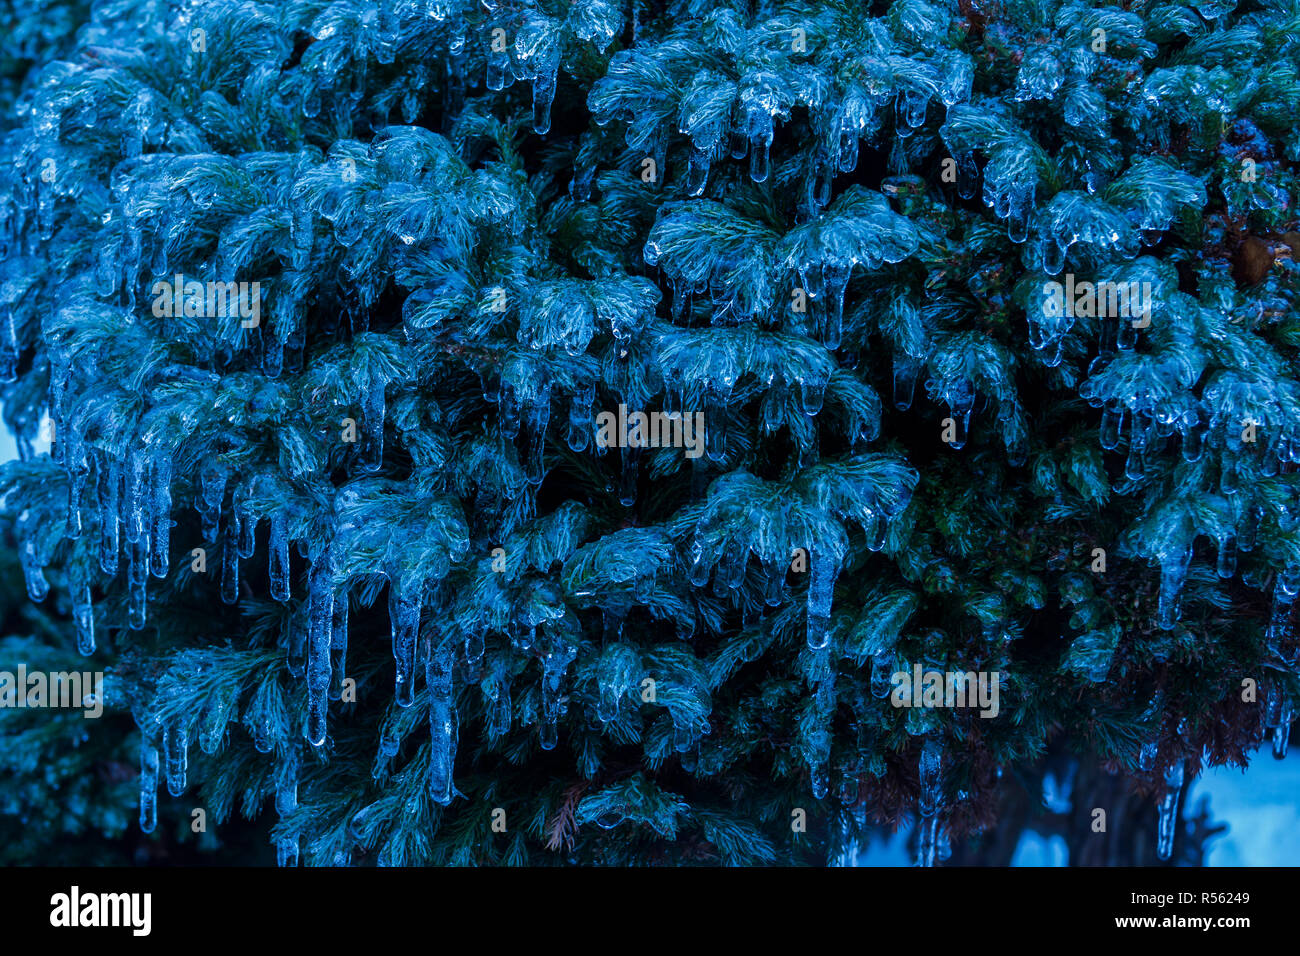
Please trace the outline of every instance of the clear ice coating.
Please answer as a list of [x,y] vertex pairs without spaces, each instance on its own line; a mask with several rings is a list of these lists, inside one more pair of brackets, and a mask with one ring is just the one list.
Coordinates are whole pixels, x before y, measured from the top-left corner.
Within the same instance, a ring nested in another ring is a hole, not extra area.
[[455,647],[451,641],[445,640],[430,653],[426,661],[426,684],[429,700],[430,753],[429,790],[431,799],[443,806],[448,805],[454,797],[453,774],[458,734],[457,714],[455,701],[453,675],[455,660]]
[[1159,803],[1158,810],[1158,835],[1157,856],[1165,861],[1171,857],[1179,820],[1179,804],[1184,778],[1184,765],[1180,759],[1170,766],[1165,773],[1164,779],[1166,790]]

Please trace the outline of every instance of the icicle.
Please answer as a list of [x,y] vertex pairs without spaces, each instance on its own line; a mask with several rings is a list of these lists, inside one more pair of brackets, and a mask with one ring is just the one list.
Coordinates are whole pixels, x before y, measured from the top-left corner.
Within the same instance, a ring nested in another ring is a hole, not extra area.
[[209,462],[202,465],[199,472],[200,490],[199,499],[196,503],[201,519],[202,533],[205,541],[217,542],[222,505],[229,472],[219,464]]
[[183,719],[178,719],[172,724],[163,724],[163,750],[167,791],[173,796],[179,796],[185,791],[187,784],[188,740],[188,732]]
[[507,51],[494,49],[494,45],[487,51],[485,83],[488,89],[495,92],[505,88],[510,70],[510,59]]
[[35,602],[43,601],[49,592],[50,586],[43,572],[43,566],[34,531],[27,530],[23,537],[20,555],[20,562],[25,579],[27,592],[30,599]]
[[148,834],[153,832],[156,826],[157,794],[159,763],[158,750],[142,734],[141,751],[140,796],[139,823],[142,832]]
[[306,669],[307,639],[307,624],[309,601],[304,601],[297,608],[283,618],[282,629],[282,641],[286,650],[286,666],[291,676],[297,679],[303,677]]
[[331,670],[330,656],[334,635],[334,604],[335,600],[332,551],[327,547],[312,564],[308,577],[308,622],[306,678],[308,697],[308,712],[305,730],[306,739],[313,746],[322,746],[326,737],[327,712]]
[[237,604],[239,593],[239,558],[236,545],[236,533],[233,520],[227,520],[221,530],[221,566],[220,597],[224,604],[231,605]]
[[[275,803],[277,813],[282,820],[298,808],[298,789],[301,757],[296,746],[290,745],[283,756],[281,764],[277,769]],[[295,836],[280,836],[276,838],[277,864],[280,868],[297,866],[299,853],[299,839]]]
[[814,379],[801,379],[799,383],[800,387],[800,396],[804,414],[809,417],[814,417],[819,413],[823,405],[826,387],[826,382]]
[[686,194],[691,197],[702,196],[706,191],[711,162],[710,151],[693,145],[688,160],[685,184]]
[[21,355],[21,346],[19,342],[16,324],[12,308],[7,307],[0,310],[0,382],[9,383],[16,381],[18,376],[18,366]]
[[372,473],[378,471],[382,465],[384,441],[384,426],[386,410],[384,382],[376,374],[362,398],[362,421],[361,425],[362,439],[362,471]]
[[583,452],[592,441],[592,407],[595,397],[595,387],[593,383],[575,391],[570,409],[566,441],[570,449],[576,452]]
[[1294,716],[1293,708],[1289,695],[1279,683],[1271,681],[1266,685],[1262,719],[1262,724],[1265,731],[1271,731],[1271,736],[1273,756],[1277,759],[1285,759],[1288,748],[1290,726]]
[[1243,553],[1248,553],[1254,550],[1259,523],[1263,515],[1263,510],[1257,504],[1241,509],[1237,527],[1237,549]]
[[527,449],[523,462],[525,473],[530,483],[534,485],[540,485],[545,475],[544,462],[545,436],[550,414],[549,389],[544,388],[539,396],[539,400],[531,403],[526,407],[524,414],[524,429],[527,440]]
[[533,103],[534,131],[541,136],[550,132],[551,122],[551,108],[556,93],[559,59],[557,50],[555,55],[548,59],[552,61],[551,65],[541,65],[539,72],[533,78]]
[[339,700],[343,697],[347,657],[349,609],[349,596],[346,586],[341,592],[335,595],[332,618],[330,651],[331,655],[331,680],[329,696],[331,700]]
[[971,151],[961,153],[957,158],[958,168],[958,196],[963,199],[970,199],[978,192],[979,169],[975,154]]
[[829,639],[829,626],[833,588],[838,571],[837,562],[823,549],[812,549],[810,555],[809,582],[807,596],[807,644],[809,648],[818,649],[825,647]]
[[938,850],[940,825],[939,817],[943,807],[943,788],[942,751],[937,741],[930,739],[925,742],[919,761],[920,793],[918,799],[918,811],[920,815],[917,866],[930,867],[935,865]]
[[1272,751],[1275,759],[1283,759],[1287,756],[1289,733],[1291,720],[1289,712],[1287,719],[1273,730],[1272,743]]
[[1229,535],[1224,537],[1219,543],[1218,550],[1217,575],[1223,579],[1230,579],[1235,575],[1237,566],[1237,551],[1235,538]]
[[556,637],[542,658],[542,700],[540,734],[540,743],[543,750],[552,750],[558,742],[558,720],[562,713],[561,693],[564,671],[576,655],[576,648],[563,642],[562,638]]
[[783,560],[778,559],[765,562],[764,577],[765,582],[764,597],[765,604],[770,607],[777,607],[784,602],[786,595],[786,579],[787,567]]
[[147,614],[147,589],[149,558],[149,538],[143,534],[140,539],[128,547],[128,624],[131,629],[140,630],[145,626]]
[[1158,838],[1157,855],[1160,860],[1167,860],[1171,857],[1179,820],[1179,803],[1184,777],[1184,766],[1180,759],[1169,767],[1164,776],[1166,791],[1159,804],[1158,813]]
[[703,413],[705,454],[709,461],[720,462],[726,457],[726,447],[727,435],[723,412],[728,396],[723,394],[710,387],[705,390],[703,398]]
[[1158,744],[1153,742],[1149,742],[1142,745],[1139,752],[1139,768],[1144,771],[1148,771],[1154,766],[1156,758],[1158,754]]
[[288,602],[290,595],[289,575],[290,571],[287,520],[283,512],[273,514],[270,518],[270,526],[268,546],[268,563],[271,597],[280,603]]
[[953,391],[953,395],[949,401],[949,412],[953,422],[954,430],[953,438],[949,444],[951,448],[958,450],[963,449],[969,437],[969,424],[974,402],[974,393],[967,382],[959,382]]
[[170,516],[172,503],[170,485],[172,468],[170,459],[165,456],[160,456],[154,459],[152,466],[152,485],[149,495],[149,518],[148,533],[151,544],[151,555],[150,570],[155,577],[165,578],[169,570],[170,556],[170,531],[172,524]]
[[412,597],[407,591],[416,590],[404,582],[393,581],[390,577],[389,608],[392,636],[392,650],[396,664],[395,701],[401,707],[409,707],[414,701],[416,643],[419,631],[421,604],[418,596]]
[[458,720],[455,704],[453,677],[455,658],[453,643],[445,640],[426,660],[426,684],[430,700],[429,721],[431,740],[429,787],[431,798],[442,807],[448,805],[454,797],[453,775],[458,733]]
[[689,571],[689,577],[693,587],[704,587],[708,582],[711,570],[711,563],[706,560],[703,550],[703,545],[697,530],[697,535],[692,541],[690,551],[691,565]]
[[106,575],[113,576],[117,574],[121,547],[120,497],[121,481],[121,467],[115,460],[105,458],[100,461],[97,478],[101,531],[99,557],[101,569]]
[[907,411],[913,403],[916,383],[924,366],[921,361],[904,353],[900,352],[895,354],[893,368],[893,393],[895,407],[901,411]]
[[770,150],[771,138],[767,139],[756,139],[751,142],[749,175],[754,183],[762,183],[768,178],[770,167]]
[[1161,579],[1158,603],[1158,625],[1162,630],[1171,630],[1177,621],[1179,610],[1179,595],[1186,579],[1191,557],[1191,548],[1185,547],[1159,556],[1161,567]]
[[256,539],[257,515],[253,509],[252,488],[237,487],[232,495],[232,512],[236,530],[236,554],[243,559],[253,558],[256,548]]
[[84,531],[84,524],[82,512],[82,500],[90,472],[90,461],[84,444],[73,429],[65,427],[64,432],[69,435],[68,444],[65,456],[69,475],[68,514],[65,536],[73,540],[79,539]]
[[1102,449],[1113,450],[1118,446],[1121,437],[1125,412],[1123,404],[1116,402],[1106,406],[1102,416],[1100,442]]
[[492,739],[498,738],[509,731],[511,724],[511,697],[509,679],[502,672],[489,684],[488,693],[491,704],[489,711],[489,734]]
[[150,483],[150,471],[149,462],[142,453],[137,451],[130,455],[128,461],[126,495],[127,514],[126,527],[126,541],[133,546],[148,534],[147,508]]
[[822,340],[826,348],[833,351],[839,347],[842,333],[844,298],[851,272],[851,266],[839,263],[822,267],[828,310]]
[[91,579],[88,569],[79,563],[75,563],[70,572],[70,578],[73,614],[76,627],[78,652],[85,656],[93,655],[96,647],[94,620],[94,610],[91,591]]

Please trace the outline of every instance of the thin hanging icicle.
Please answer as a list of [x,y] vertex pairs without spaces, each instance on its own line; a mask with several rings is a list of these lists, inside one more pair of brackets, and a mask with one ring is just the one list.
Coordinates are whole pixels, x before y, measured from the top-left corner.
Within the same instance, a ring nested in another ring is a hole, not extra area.
[[309,598],[306,677],[308,696],[308,712],[306,724],[306,739],[314,746],[320,746],[325,742],[331,668],[330,657],[334,636],[334,604],[335,600],[332,551],[327,547],[313,563],[309,575]]
[[70,582],[73,612],[76,627],[78,652],[85,656],[93,655],[96,647],[93,601],[91,591],[91,577],[88,569],[79,562],[73,565],[70,574]]
[[230,605],[237,603],[239,588],[239,559],[236,542],[236,531],[233,520],[226,520],[221,531],[221,564],[220,597],[223,603]]
[[122,478],[121,464],[106,457],[100,459],[97,478],[101,531],[99,557],[101,569],[108,576],[115,576],[118,571],[121,546],[120,493]]
[[421,604],[418,595],[418,587],[413,587],[407,582],[400,582],[390,578],[389,597],[389,608],[392,637],[392,650],[396,665],[395,698],[399,707],[409,707],[414,701],[416,643],[419,631]]
[[1179,597],[1188,572],[1192,555],[1190,547],[1184,546],[1160,555],[1161,577],[1158,604],[1157,625],[1164,630],[1171,630],[1178,620],[1180,609]]
[[1168,860],[1172,853],[1179,820],[1179,804],[1184,777],[1184,763],[1180,760],[1172,764],[1165,773],[1164,780],[1167,789],[1159,804],[1158,813],[1158,836],[1157,857],[1162,860]]
[[564,671],[576,655],[576,647],[564,642],[562,638],[557,637],[542,658],[542,708],[540,734],[542,750],[551,750],[558,744],[558,720],[562,713],[561,693]]
[[172,470],[171,459],[165,456],[157,456],[153,462],[151,472],[151,487],[148,493],[148,533],[151,543],[150,571],[156,578],[166,578],[169,568],[170,531],[172,524],[170,516],[172,503],[170,488]]
[[287,519],[283,513],[275,513],[270,518],[270,527],[268,545],[268,565],[270,581],[270,595],[275,600],[282,603],[289,601],[290,592],[289,577],[290,570]]
[[126,502],[127,506],[126,539],[129,544],[135,545],[148,534],[149,522],[147,517],[151,472],[149,461],[142,452],[136,451],[129,455],[126,479]]
[[185,791],[187,784],[188,744],[188,731],[184,721],[179,719],[163,725],[163,753],[165,764],[165,774],[168,793],[174,796],[180,796]]
[[495,740],[510,730],[512,707],[509,677],[503,672],[498,672],[486,689],[490,702],[488,732],[490,738]]
[[345,586],[339,593],[335,595],[331,627],[330,663],[331,675],[329,697],[333,700],[340,700],[344,693],[344,683],[346,676],[349,610],[349,597],[348,590]]
[[935,865],[941,841],[940,815],[943,809],[942,749],[935,739],[928,739],[923,748],[919,761],[920,794],[918,800],[918,811],[920,815],[917,866],[930,867]]
[[[50,586],[44,574],[42,558],[34,530],[24,529],[20,558],[20,563],[24,576],[28,595],[33,602],[42,602],[49,592]],[[27,512],[23,512],[23,518],[27,518]]]
[[[282,819],[298,807],[298,788],[300,765],[300,756],[297,747],[291,744],[283,755],[281,764],[277,769],[275,804],[277,813]],[[299,839],[295,836],[278,836],[275,841],[277,856],[277,865],[281,867],[292,867],[297,865],[299,853]]]
[[85,445],[73,428],[65,428],[64,432],[68,437],[68,447],[65,455],[69,477],[69,484],[67,525],[65,536],[73,540],[79,539],[84,531],[84,522],[82,512],[82,501],[90,472],[90,461]]
[[384,426],[386,413],[385,384],[382,378],[376,375],[362,397],[361,447],[362,461],[361,470],[372,473],[378,471],[382,465],[384,445]]
[[431,739],[429,790],[431,798],[440,805],[447,806],[454,796],[453,775],[458,733],[458,721],[454,695],[453,670],[455,661],[454,644],[449,640],[444,640],[438,648],[431,653],[426,661],[426,683],[429,696],[429,723]]
[[807,598],[807,646],[813,650],[825,647],[829,639],[829,628],[833,589],[838,570],[834,558],[823,549],[810,551],[809,580]]
[[133,630],[140,630],[145,626],[147,615],[147,588],[149,561],[149,540],[147,535],[143,535],[128,547],[128,625]]
[[142,832],[148,834],[155,830],[157,819],[157,794],[159,763],[159,756],[156,748],[142,733],[141,755],[139,825]]
[[206,462],[200,469],[199,476],[200,490],[199,499],[196,503],[201,519],[201,530],[205,540],[215,542],[218,536],[222,505],[229,472],[217,462]]
[[258,519],[253,509],[252,495],[253,491],[251,485],[247,487],[240,486],[232,493],[232,512],[236,530],[236,552],[241,559],[253,558],[256,546],[256,530]]

